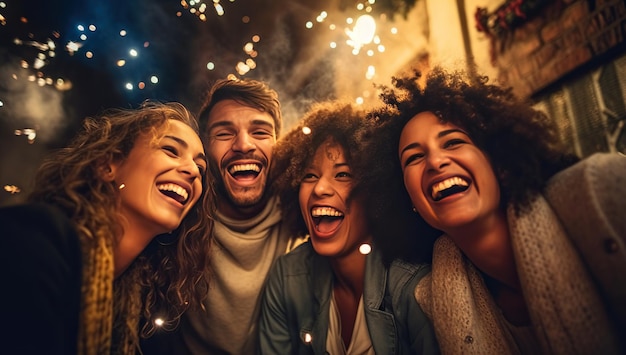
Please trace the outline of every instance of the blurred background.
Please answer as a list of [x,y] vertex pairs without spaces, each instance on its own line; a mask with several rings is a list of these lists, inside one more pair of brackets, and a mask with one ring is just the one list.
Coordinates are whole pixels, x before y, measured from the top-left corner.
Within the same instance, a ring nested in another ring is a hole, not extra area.
[[84,118],[109,107],[137,107],[143,100],[179,101],[196,113],[211,82],[221,77],[246,77],[267,81],[280,95],[287,131],[314,101],[343,97],[365,107],[378,105],[377,84],[389,85],[393,76],[415,68],[426,70],[436,64],[471,70],[513,88],[515,93],[550,114],[558,122],[563,138],[577,155],[584,156],[600,151],[626,151],[623,125],[626,118],[626,1],[554,0],[316,0],[150,0],[89,2],[73,0],[0,0],[0,206],[20,202],[28,193],[35,169],[47,153],[66,144]]

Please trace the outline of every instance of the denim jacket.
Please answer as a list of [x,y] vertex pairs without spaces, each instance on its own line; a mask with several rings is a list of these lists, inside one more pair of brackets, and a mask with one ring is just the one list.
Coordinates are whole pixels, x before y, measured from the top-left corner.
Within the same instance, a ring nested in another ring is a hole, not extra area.
[[[328,260],[315,252],[309,241],[291,252],[278,258],[269,275],[262,301],[260,321],[260,341],[262,354],[325,354],[329,320],[330,300],[332,296],[333,273]],[[420,279],[430,271],[430,266],[409,264],[401,261],[395,261],[386,269],[379,254],[375,248],[366,258],[365,281],[363,299],[366,320],[372,344],[376,354],[430,354],[439,352],[432,325],[415,300],[413,292]]]

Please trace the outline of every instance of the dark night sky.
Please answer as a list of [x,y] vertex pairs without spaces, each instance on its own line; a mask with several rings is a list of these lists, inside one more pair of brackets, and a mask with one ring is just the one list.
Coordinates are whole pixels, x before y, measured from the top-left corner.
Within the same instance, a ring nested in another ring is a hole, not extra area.
[[[261,41],[254,43],[256,68],[241,76],[264,80],[279,92],[287,129],[303,113],[311,102],[337,96],[337,85],[357,86],[336,80],[337,72],[356,78],[362,75],[351,73],[366,65],[365,60],[350,54],[350,49],[330,49],[328,44],[343,32],[330,33],[326,24],[306,30],[304,24],[326,10],[337,19],[358,15],[351,0],[294,1],[260,0],[222,0],[224,15],[219,17],[209,1],[202,1],[211,7],[205,11],[207,21],[202,21],[190,11],[199,5],[184,8],[178,0],[95,1],[0,0],[0,186],[13,185],[22,189],[24,193],[12,194],[0,189],[0,205],[16,202],[25,197],[34,170],[49,150],[63,146],[86,116],[96,114],[107,107],[136,107],[146,99],[181,102],[194,112],[198,110],[210,82],[235,73],[236,63],[251,58],[242,48],[258,34]],[[72,84],[70,90],[59,90],[52,85],[41,85],[29,80],[29,76],[63,80]],[[15,136],[15,129],[35,128],[37,132],[36,142],[29,144],[25,136]],[[65,48],[69,41],[81,43],[82,47],[72,55]],[[49,55],[50,51],[42,48],[50,39],[55,44],[54,57]],[[44,55],[44,67],[33,69],[36,57]],[[96,31],[78,31],[79,25],[96,25]],[[130,48],[136,48],[140,54],[134,58],[128,54]],[[149,82],[151,75],[157,75],[160,81],[156,85]],[[130,92],[123,85],[129,81],[136,87]],[[115,65],[118,59],[127,59],[123,68]],[[136,89],[140,81],[146,82],[145,90]],[[215,63],[215,70],[207,70],[207,62]],[[119,35],[121,29],[128,31],[125,37]],[[86,40],[80,40],[81,33],[87,35]],[[85,56],[89,51],[94,55],[90,59]],[[385,4],[379,0],[379,9]]]

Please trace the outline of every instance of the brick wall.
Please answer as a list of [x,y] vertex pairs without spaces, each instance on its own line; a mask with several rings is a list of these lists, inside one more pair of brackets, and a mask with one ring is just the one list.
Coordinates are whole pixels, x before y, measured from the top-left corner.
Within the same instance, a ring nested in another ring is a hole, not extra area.
[[502,83],[513,87],[516,94],[521,97],[530,97],[566,75],[586,64],[601,60],[615,53],[622,53],[626,47],[626,0],[555,0],[540,13],[506,34],[492,38],[493,63],[498,70],[498,79]]

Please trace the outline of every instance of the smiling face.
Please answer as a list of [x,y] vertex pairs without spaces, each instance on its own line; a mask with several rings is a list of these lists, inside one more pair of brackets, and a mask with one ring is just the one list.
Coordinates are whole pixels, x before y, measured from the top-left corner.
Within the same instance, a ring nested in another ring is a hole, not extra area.
[[345,156],[344,149],[333,141],[329,140],[318,147],[312,160],[304,173],[304,177],[300,185],[299,194],[299,201],[302,215],[309,231],[312,244],[318,254],[331,257],[341,257],[357,252],[359,246],[365,242],[368,237],[367,230],[367,222],[364,209],[356,198],[348,198],[352,189],[353,179],[350,168]]
[[233,100],[224,100],[217,103],[212,109],[208,117],[207,127],[208,137],[208,154],[213,164],[218,170],[221,182],[217,186],[230,202],[229,206],[220,201],[220,210],[229,214],[225,209],[230,208],[231,215],[236,213],[238,209],[254,208],[261,202],[264,196],[267,182],[267,176],[272,157],[272,152],[276,139],[274,121],[270,114],[258,110],[241,104]]
[[202,193],[202,177],[206,171],[207,164],[202,143],[192,128],[180,121],[170,119],[161,130],[161,134],[155,139],[150,133],[141,134],[137,139],[127,158],[120,163],[111,163],[115,183],[124,186],[120,189],[121,205],[121,212],[127,220],[129,225],[148,231],[153,235],[169,232],[178,227],[184,217],[198,200]]
[[404,177],[405,186],[417,211],[430,225],[452,236],[463,231],[465,227],[482,223],[489,223],[489,219],[497,215],[500,201],[500,191],[498,182],[488,158],[462,129],[452,124],[441,122],[438,117],[431,112],[422,112],[413,117],[402,130],[399,145],[399,155]]

